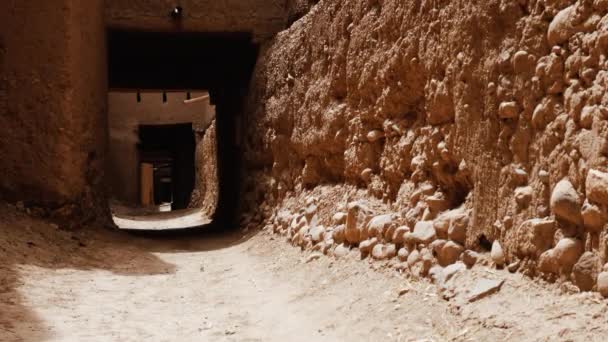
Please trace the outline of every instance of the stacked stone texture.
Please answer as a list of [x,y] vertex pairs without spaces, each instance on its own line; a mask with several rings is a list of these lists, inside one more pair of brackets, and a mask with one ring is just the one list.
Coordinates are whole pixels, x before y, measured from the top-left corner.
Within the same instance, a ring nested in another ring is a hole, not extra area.
[[[358,247],[361,252],[380,259],[396,256],[424,275],[435,262],[445,265],[461,258],[470,264],[487,240],[491,242],[491,257],[497,265],[550,279],[569,278],[582,290],[596,289],[607,295],[607,263],[606,222],[608,199],[608,98],[605,91],[608,78],[608,0],[453,1],[449,2],[385,0],[381,1],[325,0],[263,47],[254,78],[247,125],[246,156],[257,170],[264,169],[268,182],[258,182],[269,200],[279,203],[295,193],[325,184],[359,186],[391,208],[390,212],[370,212],[363,202],[335,203],[336,217],[320,215],[318,224],[323,224],[323,239],[310,240],[311,221],[297,211],[274,213],[269,222],[275,231],[287,234],[295,245],[343,253],[345,248]],[[392,220],[370,235],[370,224],[386,213]]]

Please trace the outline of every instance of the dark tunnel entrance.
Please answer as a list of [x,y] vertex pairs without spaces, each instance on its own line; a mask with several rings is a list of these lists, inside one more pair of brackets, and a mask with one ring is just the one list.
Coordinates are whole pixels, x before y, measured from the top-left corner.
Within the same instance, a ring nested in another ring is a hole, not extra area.
[[195,142],[192,124],[176,124],[174,125],[140,125],[139,130],[139,150],[140,160],[142,164],[151,166],[151,181],[141,187],[151,190],[151,199],[154,204],[170,203],[173,210],[188,208],[190,197],[194,187],[195,170]]
[[[237,124],[240,119],[252,72],[257,58],[258,48],[249,33],[136,32],[132,31],[110,30],[108,34],[108,52],[109,88],[137,90],[144,89],[154,89],[164,92],[172,91],[207,90],[215,108],[217,155],[217,175],[219,192],[216,210],[212,218],[215,226],[230,227],[237,217],[239,200],[241,161],[241,153],[237,137]],[[140,146],[144,158],[158,165],[159,191],[154,193],[155,200],[162,201],[173,195],[173,209],[188,207],[194,177],[194,151],[189,140],[192,135],[192,126],[173,127],[173,133],[168,133],[167,127],[156,127],[152,125],[142,125],[139,132]],[[171,190],[169,196],[167,188],[169,180]],[[175,144],[166,144],[172,140]],[[171,177],[165,176],[170,171]]]

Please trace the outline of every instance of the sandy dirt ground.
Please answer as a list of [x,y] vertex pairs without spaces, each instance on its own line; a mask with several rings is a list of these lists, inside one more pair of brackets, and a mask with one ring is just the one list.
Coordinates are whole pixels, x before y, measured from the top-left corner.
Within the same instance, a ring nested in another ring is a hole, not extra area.
[[607,305],[595,294],[566,293],[558,286],[534,281],[506,271],[477,267],[463,274],[463,282],[467,284],[482,278],[504,279],[505,283],[498,293],[472,303],[442,299],[435,285],[397,272],[385,263],[357,260],[355,253],[339,259],[322,256],[317,259],[264,232],[252,232],[248,234],[205,234],[198,237],[151,239],[97,230],[71,233],[2,205],[1,209],[0,263],[0,341],[469,341],[486,340],[539,341],[600,341],[608,334]]

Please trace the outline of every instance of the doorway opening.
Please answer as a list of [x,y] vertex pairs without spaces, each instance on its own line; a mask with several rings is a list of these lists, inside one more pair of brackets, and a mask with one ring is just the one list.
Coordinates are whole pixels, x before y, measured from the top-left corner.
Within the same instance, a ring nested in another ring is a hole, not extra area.
[[204,133],[215,117],[215,107],[209,104],[208,93],[203,91],[186,91],[132,90],[112,89],[108,95],[109,150],[108,179],[112,209],[122,213],[143,214],[176,210],[188,208],[195,178],[195,151],[197,143],[195,134]]
[[[257,59],[258,49],[249,33],[145,32],[141,31],[109,30],[108,35],[109,104],[110,162],[108,168],[110,198],[127,199],[127,203],[141,207],[151,206],[156,211],[179,210],[199,204],[191,198],[210,198],[200,192],[213,190],[214,208],[208,215],[213,221],[227,227],[238,217],[241,170],[240,124],[244,100],[248,92],[250,78]],[[214,175],[198,174],[206,169],[200,163],[215,162]],[[199,151],[214,151],[214,158],[200,158]],[[200,144],[209,142],[209,137],[213,137],[213,149],[199,148]],[[130,108],[145,108],[149,105],[155,108],[143,114]],[[199,179],[212,177],[217,186],[210,186]]]
[[168,211],[167,205],[172,210],[183,209],[187,208],[190,201],[190,197],[194,187],[195,167],[194,161],[195,143],[193,128],[191,123],[187,124],[159,125],[139,125],[139,142],[138,147],[140,164],[140,192],[142,205],[150,205],[159,206],[160,211]]

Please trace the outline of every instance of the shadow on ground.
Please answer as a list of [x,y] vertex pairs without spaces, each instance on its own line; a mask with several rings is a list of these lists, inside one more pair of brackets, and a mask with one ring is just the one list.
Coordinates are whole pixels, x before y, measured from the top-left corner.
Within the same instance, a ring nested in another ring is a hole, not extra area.
[[256,235],[256,231],[244,233],[236,229],[226,229],[226,226],[220,223],[212,222],[202,226],[180,229],[173,229],[142,231],[143,230],[125,230],[123,231],[131,237],[131,241],[141,248],[148,252],[165,253],[170,253],[211,251],[226,248],[243,243]]
[[23,284],[22,275],[23,269],[41,268],[52,269],[101,270],[127,276],[170,274],[176,273],[176,266],[164,261],[153,253],[173,253],[216,250],[236,245],[246,241],[256,233],[244,235],[234,231],[227,233],[223,232],[218,225],[213,223],[192,229],[154,232],[136,232],[112,231],[107,229],[87,227],[74,232],[66,231],[42,219],[31,217],[6,204],[0,204],[0,297],[0,341],[41,341],[49,338],[46,327],[20,293],[18,288]]

